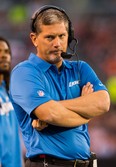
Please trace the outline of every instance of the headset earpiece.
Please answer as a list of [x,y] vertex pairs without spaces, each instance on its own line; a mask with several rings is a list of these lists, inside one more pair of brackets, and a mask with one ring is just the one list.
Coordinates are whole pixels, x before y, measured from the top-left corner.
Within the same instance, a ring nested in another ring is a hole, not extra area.
[[50,5],[46,5],[42,7],[34,13],[31,19],[31,28],[32,32],[36,32],[35,27],[35,25],[34,25],[37,18],[39,14],[49,9],[54,9],[58,10],[63,13],[64,13],[67,18],[67,19],[69,23],[69,34],[68,41],[68,45],[71,43],[74,38],[74,30],[72,26],[72,24],[68,16],[64,10],[64,9],[54,6]]

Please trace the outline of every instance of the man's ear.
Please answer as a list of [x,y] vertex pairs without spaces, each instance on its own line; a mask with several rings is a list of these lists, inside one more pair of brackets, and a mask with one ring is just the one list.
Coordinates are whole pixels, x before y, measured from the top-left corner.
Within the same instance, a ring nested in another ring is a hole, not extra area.
[[30,33],[30,37],[32,41],[32,43],[33,43],[36,48],[37,46],[37,40],[36,42],[37,37],[36,33],[32,33],[34,32]]

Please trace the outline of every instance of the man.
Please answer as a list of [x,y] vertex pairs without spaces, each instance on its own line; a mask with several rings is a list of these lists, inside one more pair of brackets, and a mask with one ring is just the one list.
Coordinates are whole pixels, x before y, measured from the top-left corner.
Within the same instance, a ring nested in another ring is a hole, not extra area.
[[10,92],[12,101],[22,130],[24,140],[27,151],[26,155],[27,159],[26,163],[26,167],[41,167],[45,166],[54,167],[63,166],[61,167],[76,166],[90,166],[90,141],[87,128],[87,124],[92,118],[108,112],[110,103],[109,96],[105,87],[98,78],[93,70],[86,62],[80,61],[67,61],[63,60],[62,55],[66,55],[67,48],[74,38],[73,35],[73,29],[70,21],[64,10],[54,6],[44,6],[36,12],[32,18],[31,26],[32,30],[30,34],[31,39],[37,51],[37,54],[31,53],[29,59],[17,65],[12,71]]
[[9,99],[8,91],[9,89],[9,81],[11,62],[11,51],[10,46],[7,40],[2,37],[0,37],[0,165],[3,167],[22,167],[22,157],[20,145],[19,134],[18,122],[17,121],[13,107]]

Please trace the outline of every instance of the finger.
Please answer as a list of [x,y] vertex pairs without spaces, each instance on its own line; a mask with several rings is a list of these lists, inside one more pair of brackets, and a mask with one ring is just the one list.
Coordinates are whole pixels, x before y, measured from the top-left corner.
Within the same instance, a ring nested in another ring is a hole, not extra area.
[[93,92],[94,91],[93,87],[93,83],[92,85],[89,81],[87,84],[83,86],[81,94],[82,96],[85,95],[86,95]]
[[33,128],[36,128],[38,123],[38,120],[33,120],[32,123]]
[[41,131],[42,130],[48,126],[48,124],[46,124],[41,126],[35,127],[36,130]]
[[41,125],[44,126],[49,125],[45,122],[41,121]]
[[40,120],[41,124],[40,128],[44,128],[48,126],[49,125],[45,122],[41,121]]
[[87,82],[86,86],[90,86],[92,84],[89,82]]
[[92,85],[89,81],[85,86],[87,88],[93,88],[93,83]]

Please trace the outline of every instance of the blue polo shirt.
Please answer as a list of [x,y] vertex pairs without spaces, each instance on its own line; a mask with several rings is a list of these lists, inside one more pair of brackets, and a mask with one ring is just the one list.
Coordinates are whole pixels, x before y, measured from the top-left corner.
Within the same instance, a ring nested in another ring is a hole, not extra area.
[[19,129],[17,120],[16,115],[14,111],[14,109],[8,95],[6,91],[5,85],[3,82],[1,86],[0,84],[0,163],[2,166],[3,167],[22,167],[22,154],[20,142],[19,133]]
[[28,60],[20,63],[13,69],[11,77],[10,92],[13,105],[22,131],[23,137],[27,151],[26,156],[31,157],[40,154],[46,154],[66,159],[88,159],[90,156],[90,139],[88,133],[88,128],[87,124],[82,125],[74,128],[69,128],[61,127],[50,125],[42,131],[38,131],[32,127],[31,123],[33,119],[32,111],[38,106],[50,100],[54,100],[56,101],[75,98],[80,96],[82,87],[88,82],[91,82],[94,86],[94,91],[102,90],[106,90],[106,88],[101,82],[93,70],[86,62],[80,61],[79,62],[75,61],[63,61],[60,73],[58,71],[55,65],[50,64],[31,53]]

